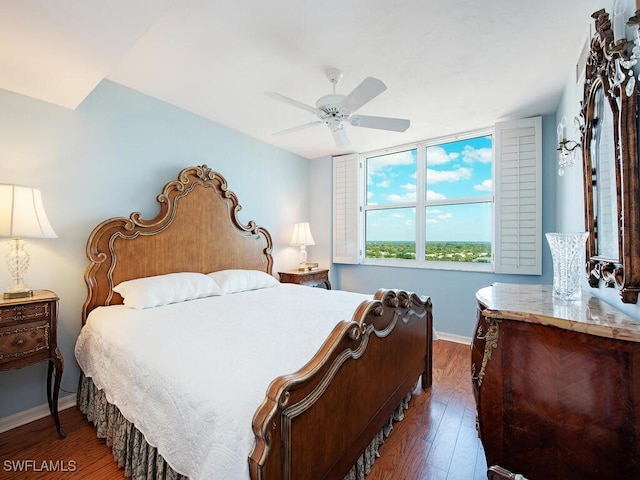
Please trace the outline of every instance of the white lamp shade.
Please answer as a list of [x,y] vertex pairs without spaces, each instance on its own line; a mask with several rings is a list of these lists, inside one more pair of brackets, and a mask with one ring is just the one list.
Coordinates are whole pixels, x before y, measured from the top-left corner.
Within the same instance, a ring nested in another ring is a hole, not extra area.
[[23,238],[58,238],[48,219],[43,206],[41,193],[39,189],[28,187],[4,184],[0,184],[0,237]]
[[294,225],[293,234],[291,239],[290,244],[296,246],[315,245],[314,238],[313,240],[308,221],[303,223],[298,223]]

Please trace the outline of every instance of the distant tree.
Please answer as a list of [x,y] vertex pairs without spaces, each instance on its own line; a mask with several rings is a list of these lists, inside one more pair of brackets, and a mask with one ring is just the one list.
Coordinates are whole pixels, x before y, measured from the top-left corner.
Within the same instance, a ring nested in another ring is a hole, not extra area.
[[[491,263],[491,246],[490,242],[463,242],[443,241],[441,242],[425,242],[425,261],[432,261],[465,262]],[[415,242],[391,241],[370,241],[366,243],[366,258],[385,258],[414,260],[416,256]]]

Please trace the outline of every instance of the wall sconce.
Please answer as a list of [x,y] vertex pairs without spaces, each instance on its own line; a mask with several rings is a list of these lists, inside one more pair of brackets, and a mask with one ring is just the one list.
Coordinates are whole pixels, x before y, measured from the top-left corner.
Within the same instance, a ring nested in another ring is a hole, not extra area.
[[[577,154],[576,150],[581,148],[581,144],[573,140],[568,140],[566,137],[566,117],[563,117],[557,127],[558,143],[558,165],[559,163],[558,173],[559,177],[564,175],[564,169],[573,166],[575,163]],[[579,120],[575,117],[574,122],[576,127],[576,131],[580,132],[580,125]]]
[[290,243],[291,245],[300,247],[299,258],[299,269],[305,271],[309,269],[307,262],[307,256],[306,245],[316,245],[311,234],[310,227],[308,222],[294,224],[294,227],[292,237]]
[[11,249],[7,256],[7,267],[13,282],[8,290],[4,292],[4,298],[18,298],[32,296],[33,292],[24,279],[30,263],[30,257],[24,249],[25,242],[22,237],[35,238],[58,238],[51,226],[45,212],[40,190],[28,187],[14,185],[0,184],[0,237],[9,237]]

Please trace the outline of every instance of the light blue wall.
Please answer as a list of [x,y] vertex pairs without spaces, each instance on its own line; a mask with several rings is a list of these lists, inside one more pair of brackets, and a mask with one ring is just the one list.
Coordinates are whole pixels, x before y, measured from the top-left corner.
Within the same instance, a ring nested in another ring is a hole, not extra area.
[[[556,196],[558,200],[556,204],[558,223],[558,230],[563,231],[573,231],[585,228],[584,217],[583,186],[583,171],[581,163],[567,170],[564,176],[558,178]],[[556,122],[560,121],[564,115],[569,122],[579,114],[583,91],[582,83],[576,83],[575,78],[569,78],[564,89],[563,96],[556,115]],[[626,304],[621,302],[617,289],[600,287],[596,289],[590,288],[585,279],[583,283],[583,289],[640,321],[640,304]],[[613,20],[613,0],[598,1],[594,11],[603,8],[608,12],[611,20]],[[627,0],[624,2],[625,8],[624,17],[628,18],[636,12],[636,0]],[[627,27],[627,39],[633,40],[634,36],[634,28]],[[640,71],[640,65],[635,65],[634,69],[636,77]],[[591,26],[594,20],[590,19]],[[571,133],[568,127],[567,134]]]
[[[437,331],[464,337],[471,337],[475,326],[477,305],[475,299],[476,291],[495,282],[524,283],[552,283],[551,255],[547,243],[543,240],[543,267],[541,276],[501,275],[478,272],[469,272],[408,268],[385,267],[365,265],[331,265],[331,276],[334,288],[366,293],[373,293],[379,288],[399,288],[430,296],[433,303],[434,323]],[[555,221],[554,197],[556,176],[555,153],[556,126],[554,116],[546,116],[542,118],[543,132],[542,146],[543,158],[543,184],[542,191],[543,201],[542,224],[543,232],[554,231]],[[331,218],[324,213],[331,210],[331,196],[325,186],[314,181],[310,186],[311,192],[310,212],[312,225],[321,225],[321,229],[331,232]],[[311,160],[310,170],[315,178],[331,178],[332,161],[330,157]],[[331,238],[328,234],[328,242],[309,247],[309,255],[313,255],[326,265],[331,263]]]
[[[279,268],[289,268],[297,262],[297,250],[288,246],[292,225],[308,214],[307,194],[308,160],[292,154],[190,113],[108,81],[103,81],[75,111],[0,90],[0,182],[30,185],[41,189],[48,216],[57,234],[57,239],[29,240],[26,247],[31,256],[31,266],[27,279],[33,288],[51,289],[59,295],[59,344],[65,360],[61,397],[75,391],[79,373],[72,351],[81,326],[81,311],[86,293],[82,275],[86,266],[85,245],[91,229],[104,219],[115,216],[127,216],[135,209],[150,219],[159,212],[155,199],[165,183],[175,179],[182,168],[205,163],[225,176],[231,189],[236,193],[243,208],[239,215],[242,222],[253,220],[269,229],[274,239],[275,272]],[[46,363],[0,373],[0,419],[46,403]],[[0,291],[11,283],[5,267],[0,264]],[[2,242],[0,252],[8,246]]]

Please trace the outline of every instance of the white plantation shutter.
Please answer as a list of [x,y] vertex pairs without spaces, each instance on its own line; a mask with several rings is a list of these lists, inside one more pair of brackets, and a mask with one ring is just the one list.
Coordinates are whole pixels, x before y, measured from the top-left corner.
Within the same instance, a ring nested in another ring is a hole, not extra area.
[[496,182],[494,190],[495,198],[495,273],[541,275],[541,247],[542,237],[541,214],[542,151],[541,144],[541,116],[495,124],[495,176]]
[[359,263],[359,221],[359,193],[360,183],[359,174],[359,154],[351,154],[333,157],[333,263],[355,264]]

